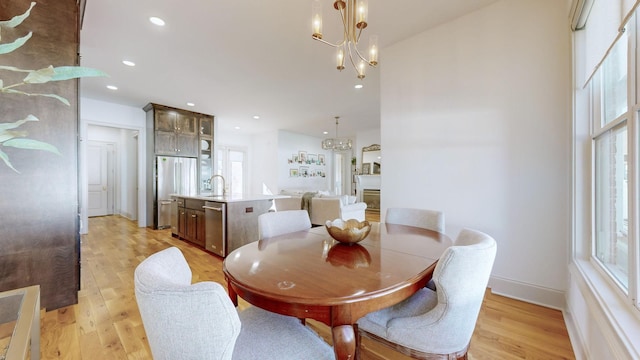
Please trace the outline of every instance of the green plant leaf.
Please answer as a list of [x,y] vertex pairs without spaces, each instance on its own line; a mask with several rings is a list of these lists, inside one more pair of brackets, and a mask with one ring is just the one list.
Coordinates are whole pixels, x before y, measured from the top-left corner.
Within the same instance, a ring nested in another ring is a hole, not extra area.
[[2,131],[16,128],[27,122],[32,121],[39,121],[39,119],[33,115],[29,114],[25,119],[22,119],[12,123],[0,123],[0,131]]
[[51,81],[59,81],[77,78],[86,77],[98,77],[109,76],[102,71],[96,69],[78,66],[62,66],[54,68],[54,74]]
[[17,137],[22,137],[27,136],[28,133],[26,131],[22,131],[2,130],[4,131],[0,131],[0,143],[4,143],[13,139]]
[[27,18],[30,16],[30,12],[36,4],[36,2],[31,2],[31,4],[29,8],[24,14],[15,16],[11,19],[6,21],[0,21],[0,27],[14,28],[19,25]]
[[7,166],[17,173],[20,173],[11,163],[7,154],[0,150],[0,159],[2,159]]
[[51,66],[37,70],[31,70],[27,76],[23,80],[24,83],[31,84],[35,84],[46,83],[52,80],[55,72],[53,66],[49,65]]
[[69,102],[66,98],[59,96],[55,94],[46,94],[32,93],[28,93],[12,89],[0,89],[3,92],[8,93],[19,94],[29,96],[38,96],[49,97],[54,98],[60,101],[64,104],[68,106],[70,106]]
[[29,32],[28,34],[23,37],[16,39],[14,42],[5,44],[0,44],[0,54],[6,54],[11,52],[19,48],[31,38],[33,32]]
[[54,153],[58,155],[62,155],[61,154],[56,147],[50,144],[41,141],[30,139],[22,138],[17,139],[12,139],[4,142],[3,145],[22,149],[42,150]]

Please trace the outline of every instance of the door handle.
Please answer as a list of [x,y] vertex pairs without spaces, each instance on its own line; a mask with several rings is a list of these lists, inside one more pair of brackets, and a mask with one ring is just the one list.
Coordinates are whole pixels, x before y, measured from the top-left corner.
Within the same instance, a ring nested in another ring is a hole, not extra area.
[[207,206],[203,206],[204,209],[212,210],[220,212],[222,212],[222,208],[216,208]]

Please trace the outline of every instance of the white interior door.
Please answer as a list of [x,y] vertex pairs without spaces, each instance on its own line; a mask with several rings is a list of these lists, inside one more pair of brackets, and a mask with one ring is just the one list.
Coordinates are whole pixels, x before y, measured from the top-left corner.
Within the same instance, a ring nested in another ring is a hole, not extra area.
[[109,175],[113,170],[113,165],[109,155],[114,145],[97,142],[90,142],[87,144],[88,196],[88,216],[101,216],[113,214],[113,205],[111,200],[113,192],[112,187],[113,182],[109,180]]

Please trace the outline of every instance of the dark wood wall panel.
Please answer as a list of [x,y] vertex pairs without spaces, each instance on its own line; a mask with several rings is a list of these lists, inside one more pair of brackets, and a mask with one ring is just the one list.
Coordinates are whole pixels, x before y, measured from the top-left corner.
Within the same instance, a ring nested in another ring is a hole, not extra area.
[[[0,160],[0,291],[37,284],[41,285],[41,305],[49,310],[77,303],[77,291],[79,287],[79,251],[77,159],[78,109],[78,82],[73,80],[20,87],[21,91],[56,94],[69,100],[70,106],[51,98],[0,93],[0,124],[14,122],[33,113],[40,121],[26,123],[15,130],[27,132],[27,137],[54,145],[62,155],[39,150],[21,149],[0,146],[19,173],[12,170]],[[49,66],[62,66],[77,65],[78,37],[78,6],[76,0],[39,0],[33,9],[29,18],[16,29],[2,29],[1,43],[6,43],[33,31],[33,36],[23,47],[9,54],[0,54],[0,65],[7,65],[28,69],[37,69]],[[5,20],[22,13],[31,6],[29,0],[0,1],[0,19]],[[20,81],[23,75],[0,70],[0,77],[6,85]]]

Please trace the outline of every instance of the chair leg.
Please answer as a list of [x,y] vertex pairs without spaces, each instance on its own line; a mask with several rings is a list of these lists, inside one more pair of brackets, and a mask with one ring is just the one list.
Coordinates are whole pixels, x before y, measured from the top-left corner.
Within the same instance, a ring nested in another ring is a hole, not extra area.
[[361,344],[361,338],[357,323],[353,325],[354,330],[356,339],[356,347],[355,360],[360,360],[361,358],[361,348],[360,350]]

